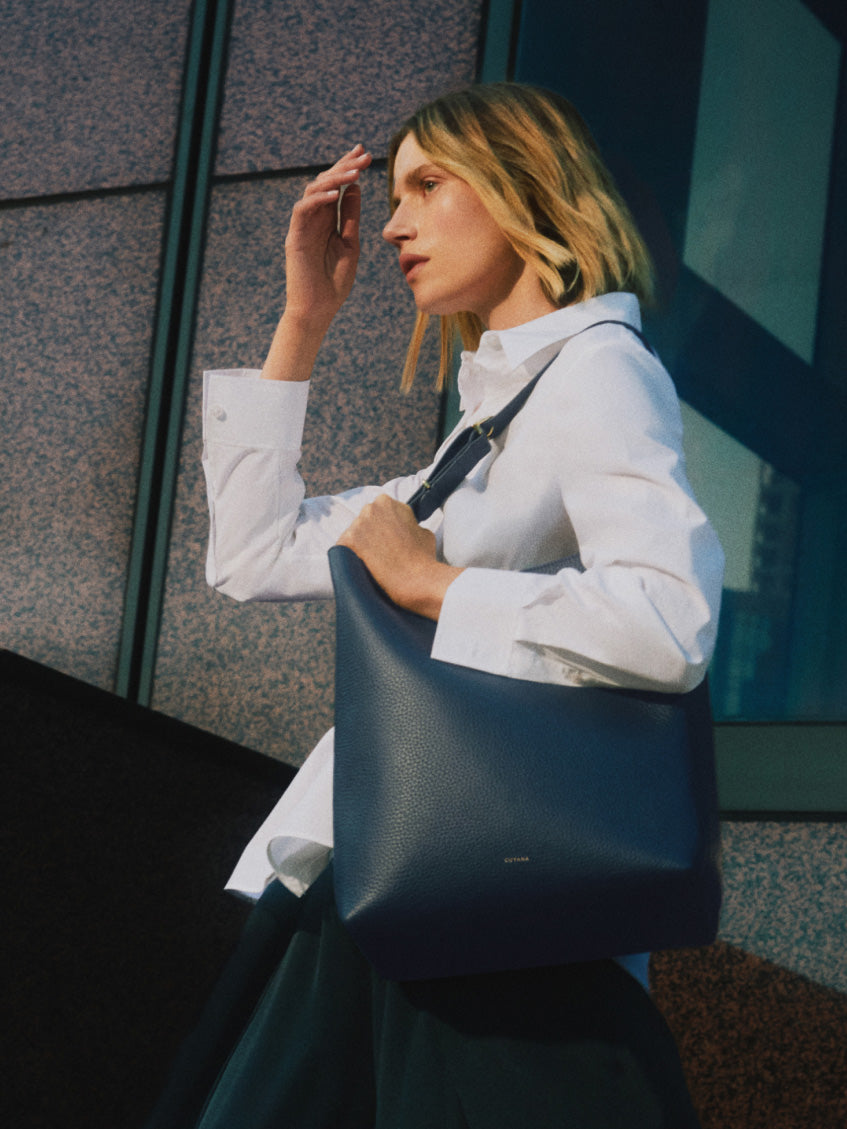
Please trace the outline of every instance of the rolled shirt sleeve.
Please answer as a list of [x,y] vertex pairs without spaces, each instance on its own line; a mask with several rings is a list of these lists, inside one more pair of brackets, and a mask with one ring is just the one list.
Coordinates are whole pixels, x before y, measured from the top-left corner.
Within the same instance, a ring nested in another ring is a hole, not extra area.
[[[588,342],[577,350],[577,339],[565,352],[558,373],[555,365],[511,427],[508,443],[488,474],[488,490],[500,483],[506,507],[519,503],[504,487],[507,473],[528,510],[562,507],[561,525],[572,528],[574,542],[564,550],[578,549],[586,572],[564,569],[552,576],[470,567],[449,587],[439,620],[432,657],[519,678],[570,684],[602,684],[685,691],[702,680],[714,647],[723,572],[723,554],[713,530],[693,498],[685,476],[678,400],[663,366],[643,350],[621,354],[620,349]],[[540,484],[553,478],[558,498],[541,495]]]
[[210,530],[206,564],[207,583],[236,600],[301,600],[329,598],[333,595],[327,553],[365,504],[384,492],[403,500],[413,492],[421,475],[398,478],[384,485],[360,487],[338,495],[308,498],[298,468],[310,382],[262,381],[259,370],[218,370],[204,374],[203,419],[203,461],[210,515]]

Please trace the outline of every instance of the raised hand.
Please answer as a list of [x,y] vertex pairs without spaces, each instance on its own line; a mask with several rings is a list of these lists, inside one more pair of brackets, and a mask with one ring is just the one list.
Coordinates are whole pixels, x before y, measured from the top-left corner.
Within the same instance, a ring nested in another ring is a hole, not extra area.
[[354,281],[359,255],[359,225],[361,194],[358,182],[361,172],[370,165],[372,157],[361,145],[357,145],[330,168],[321,173],[307,186],[302,197],[294,206],[285,243],[286,261],[286,307],[275,334],[261,375],[267,380],[302,381],[309,379],[320,344],[335,315],[348,296]]
[[318,175],[306,188],[302,197],[294,206],[285,243],[286,261],[286,312],[305,322],[326,328],[351,292],[359,256],[359,225],[361,194],[358,182],[361,172],[371,164],[372,156],[359,144],[328,169]]

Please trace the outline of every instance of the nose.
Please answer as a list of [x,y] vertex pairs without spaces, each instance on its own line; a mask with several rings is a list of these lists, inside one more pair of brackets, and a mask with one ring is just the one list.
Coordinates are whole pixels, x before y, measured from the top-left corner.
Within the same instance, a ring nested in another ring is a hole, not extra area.
[[382,230],[382,235],[385,240],[399,248],[408,240],[414,237],[414,226],[409,216],[408,211],[401,202],[395,209],[391,217]]

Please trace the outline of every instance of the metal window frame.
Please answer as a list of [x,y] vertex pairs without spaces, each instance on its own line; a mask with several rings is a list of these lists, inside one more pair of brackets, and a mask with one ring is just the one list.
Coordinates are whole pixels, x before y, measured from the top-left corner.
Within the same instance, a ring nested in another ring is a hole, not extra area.
[[[720,805],[724,815],[796,815],[830,818],[847,812],[847,724],[804,722],[780,723],[717,723],[715,729]],[[520,30],[521,0],[485,0],[479,66],[480,80],[487,82],[511,79]],[[455,392],[447,407],[448,419],[458,414]]]
[[164,237],[137,492],[115,686],[116,693],[146,706],[151,702],[182,432],[219,118],[222,101],[233,0],[195,0],[191,10],[181,105]]

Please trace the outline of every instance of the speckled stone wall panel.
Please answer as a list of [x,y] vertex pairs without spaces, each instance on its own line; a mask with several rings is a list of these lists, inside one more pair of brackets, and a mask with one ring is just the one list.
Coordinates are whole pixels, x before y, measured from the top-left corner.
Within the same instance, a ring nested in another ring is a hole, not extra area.
[[164,193],[143,193],[0,212],[0,385],[4,399],[0,425],[4,470],[0,488],[0,645],[101,687],[112,688],[122,613],[164,211]]
[[106,187],[154,183],[168,178],[172,164],[191,0],[137,0],[123,5],[112,0],[4,0],[0,24],[0,198],[47,195]]
[[847,823],[789,822],[738,822],[723,824],[724,900],[720,933],[723,940],[820,983],[847,993]]
[[[238,604],[208,589],[203,576],[209,517],[200,467],[201,369],[219,367],[260,367],[283,303],[282,244],[290,210],[307,182],[299,177],[218,186],[213,195],[190,395],[188,405],[155,684],[154,708],[291,763],[300,763],[332,719],[333,610],[331,604]],[[398,392],[399,374],[414,315],[412,299],[396,265],[396,257],[378,234],[386,215],[384,174],[372,169],[364,185],[362,256],[354,292],[331,328],[315,370],[300,467],[310,494],[321,494],[368,482],[379,482],[427,463],[435,449],[438,411],[432,380],[437,350],[435,334],[427,344],[415,390],[407,397]]]
[[218,173],[303,167],[333,160],[359,140],[378,155],[384,155],[388,139],[399,123],[422,102],[474,80],[482,0],[374,0],[367,4],[344,0],[236,0],[218,157]]

